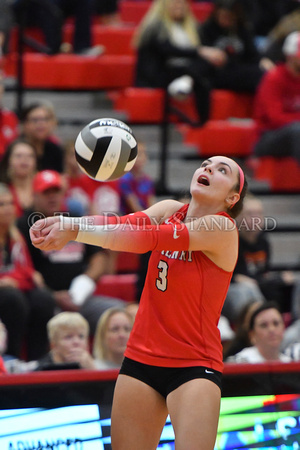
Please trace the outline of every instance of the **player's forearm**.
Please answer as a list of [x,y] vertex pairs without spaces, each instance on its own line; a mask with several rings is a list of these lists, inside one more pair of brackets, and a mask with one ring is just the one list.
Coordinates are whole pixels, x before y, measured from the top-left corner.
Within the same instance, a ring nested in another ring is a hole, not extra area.
[[76,239],[76,241],[87,244],[99,246],[116,251],[143,253],[154,250],[188,250],[189,246],[189,233],[184,224],[172,225],[172,224],[157,226],[159,225],[145,225],[141,227],[137,225],[128,224],[110,225],[95,225],[81,220],[80,224],[76,225],[79,229]]

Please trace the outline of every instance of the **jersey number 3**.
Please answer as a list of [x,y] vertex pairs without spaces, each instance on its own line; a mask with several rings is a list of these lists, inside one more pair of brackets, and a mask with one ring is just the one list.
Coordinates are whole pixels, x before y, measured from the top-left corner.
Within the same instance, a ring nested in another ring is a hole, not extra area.
[[164,291],[166,291],[167,287],[168,279],[167,281],[168,269],[168,265],[166,261],[160,260],[157,267],[158,267],[159,270],[158,277],[156,280],[156,286],[159,290]]

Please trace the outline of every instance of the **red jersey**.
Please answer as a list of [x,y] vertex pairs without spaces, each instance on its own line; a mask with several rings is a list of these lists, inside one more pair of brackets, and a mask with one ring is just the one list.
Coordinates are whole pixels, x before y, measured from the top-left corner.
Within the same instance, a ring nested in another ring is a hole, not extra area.
[[4,362],[1,356],[0,357],[0,375],[6,374],[7,372],[6,368],[5,367]]
[[5,250],[0,257],[0,278],[10,277],[14,279],[17,283],[19,290],[26,291],[34,288],[35,284],[33,278],[34,270],[29,251],[25,242],[23,238],[20,236],[17,241],[12,238],[8,238],[5,246]]
[[270,130],[279,128],[300,120],[300,76],[293,75],[287,68],[285,64],[280,64],[265,74],[258,88],[255,100],[254,117],[257,124],[259,133]]
[[[218,323],[223,305],[232,276],[232,272],[226,272],[215,264],[202,251],[166,251],[153,251],[149,261],[147,276],[138,311],[124,356],[142,363],[165,367],[177,367],[206,366],[219,371],[223,370],[223,355]],[[185,205],[167,221],[175,223],[185,218],[189,205]],[[228,217],[227,213],[219,213]]]
[[2,158],[8,144],[12,141],[18,137],[18,124],[19,122],[16,114],[12,111],[3,108],[0,112],[0,159]]

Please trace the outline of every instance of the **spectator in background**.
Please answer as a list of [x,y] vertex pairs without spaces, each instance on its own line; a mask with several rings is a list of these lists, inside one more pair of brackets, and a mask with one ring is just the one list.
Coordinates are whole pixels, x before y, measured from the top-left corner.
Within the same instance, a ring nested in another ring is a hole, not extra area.
[[255,309],[249,321],[249,338],[252,345],[251,347],[247,347],[231,357],[227,358],[226,362],[243,363],[252,363],[252,364],[269,362],[271,361],[286,362],[291,362],[291,358],[287,355],[281,353],[280,349],[282,342],[285,327],[282,315],[276,303],[268,302]]
[[47,342],[46,325],[48,321],[54,314],[54,301],[49,291],[43,287],[42,281],[35,271],[25,242],[15,225],[15,207],[12,194],[8,186],[1,182],[0,187],[0,316],[7,330],[8,338],[7,353],[19,359],[26,337],[28,359],[36,359],[47,351]]
[[[286,329],[283,341],[282,348],[285,349],[292,345],[300,344],[300,280],[298,276],[295,282],[292,294],[291,303],[291,322]],[[299,348],[300,350],[300,345]]]
[[213,78],[213,87],[219,89],[226,89],[239,92],[255,93],[258,85],[265,71],[273,67],[273,63],[266,58],[262,58],[257,49],[251,29],[246,19],[241,0],[216,0],[214,9],[209,17],[201,26],[200,31],[201,41],[203,45],[219,49],[223,56],[224,63],[215,70]]
[[14,24],[14,17],[11,0],[0,0],[0,60],[2,55],[3,54],[7,54],[9,50],[9,45],[10,33],[12,28]]
[[66,201],[68,208],[74,210],[76,208],[78,216],[90,214],[91,210],[91,198],[87,188],[88,176],[82,172],[76,160],[75,153],[74,140],[70,139],[64,143],[64,169],[63,176],[66,188]]
[[0,375],[6,374],[7,373],[4,363],[3,359],[0,355]]
[[257,308],[264,304],[264,302],[253,299],[253,301],[251,301],[243,307],[235,323],[235,333],[231,340],[228,344],[224,350],[223,355],[225,360],[229,357],[239,352],[245,348],[251,346],[251,343],[249,339],[249,321],[252,314]]
[[0,318],[0,375],[1,375],[7,372],[4,361],[3,356],[4,352],[5,353],[7,346],[7,333],[5,325],[3,323]]
[[280,157],[289,156],[295,158],[300,165],[300,149],[299,145],[300,131],[300,32],[293,32],[284,40],[283,52],[286,59],[285,63],[280,64],[266,74],[262,80],[258,89],[255,101],[254,116],[257,125],[258,133],[258,139],[253,151],[254,156],[259,157],[267,156]]
[[[121,212],[123,215],[132,213],[146,209],[153,205],[155,200],[155,187],[153,179],[145,173],[145,168],[148,159],[146,145],[144,142],[138,141],[138,156],[136,162],[131,171],[126,174],[118,180],[118,184],[121,200]],[[138,302],[143,288],[147,270],[150,253],[146,253],[138,256],[140,261],[137,281],[136,299]]]
[[[98,56],[104,52],[103,46],[92,46],[92,31],[91,31],[93,12],[93,0],[46,0],[32,1],[14,0],[14,9],[17,21],[25,26],[29,26],[39,27],[43,32],[45,41],[45,45],[40,46],[45,52],[52,55],[61,52],[69,53],[73,52],[85,56]],[[73,44],[63,42],[63,35],[65,19],[70,16],[74,16],[74,31]]]
[[154,0],[135,33],[133,44],[137,50],[137,60],[135,76],[135,85],[140,87],[161,88],[168,88],[170,95],[186,95],[194,92],[195,102],[199,118],[199,124],[203,124],[208,120],[210,111],[210,94],[211,86],[210,79],[215,66],[224,64],[224,52],[217,49],[201,45],[198,22],[192,12],[188,0]]
[[[64,168],[64,172],[63,176],[66,189],[65,195],[67,208],[71,211],[74,216],[79,216],[89,214],[99,214],[103,213],[112,214],[119,214],[120,210],[120,200],[119,189],[117,181],[103,182],[100,183],[90,178],[82,172],[76,160],[75,154],[74,139],[66,141],[64,147],[65,151]],[[107,250],[107,273],[112,274],[116,272],[117,257],[117,253]]]
[[121,198],[121,211],[122,215],[128,214],[145,209],[153,205],[155,198],[155,184],[151,177],[145,173],[145,169],[148,159],[146,145],[144,142],[138,141],[138,154],[137,159],[132,169],[118,180],[118,185]]
[[129,336],[133,325],[132,317],[126,309],[122,308],[110,308],[103,313],[98,322],[94,338],[93,349],[93,355],[95,359],[95,364],[97,369],[109,369],[120,368],[124,358],[124,354]]
[[283,52],[283,45],[286,38],[289,34],[296,31],[300,31],[300,7],[298,6],[295,10],[283,16],[278,22],[270,31],[267,37],[265,46],[264,51],[264,55],[269,58],[276,63],[286,61]]
[[135,302],[130,302],[124,306],[125,309],[130,315],[133,321],[134,322],[136,315],[138,311],[139,305],[139,303]]
[[[124,302],[118,299],[94,294],[100,277],[105,274],[108,261],[107,253],[103,249],[71,241],[63,250],[51,252],[44,252],[30,245],[29,248],[34,266],[40,273],[46,284],[51,290],[55,298],[57,306],[62,310],[79,311],[89,322],[91,334],[94,334],[98,319],[107,308],[113,306],[123,306]],[[69,214],[65,204],[65,192],[62,176],[56,171],[40,171],[35,177],[33,182],[34,198],[33,209],[25,213],[18,221],[18,225],[26,241],[30,244],[29,227],[39,218],[63,213]]]
[[8,184],[13,194],[16,210],[17,217],[21,216],[26,209],[30,209],[33,204],[33,189],[32,184],[37,168],[37,154],[34,146],[25,139],[19,138],[9,144],[1,161],[0,162],[0,181]]
[[252,27],[253,33],[256,37],[262,38],[266,38],[271,30],[273,29],[282,17],[284,15],[287,13],[287,9],[286,4],[291,0],[242,0],[242,4],[246,15]]
[[47,169],[54,170],[58,172],[63,172],[63,166],[64,154],[63,149],[55,135],[55,129],[57,125],[57,121],[53,107],[50,103],[42,102],[36,102],[24,107],[21,116],[21,137],[25,138],[36,148],[38,159],[38,169],[43,170]]
[[89,350],[89,325],[85,318],[78,312],[61,312],[50,319],[47,325],[49,343],[51,351],[38,360],[37,371],[43,370],[68,369],[95,369],[95,362]]
[[104,213],[119,214],[120,212],[120,195],[118,181],[100,182],[92,179],[82,172],[76,160],[75,153],[75,140],[71,140],[65,141],[64,150],[65,157],[64,162],[64,178],[66,186],[66,192],[67,202],[75,200],[82,205],[81,209],[85,215],[87,213],[100,214]]
[[18,128],[19,120],[16,114],[12,111],[4,107],[3,103],[4,91],[5,90],[4,83],[4,74],[0,68],[0,161],[5,153],[6,146],[17,137],[19,132]]
[[101,22],[105,25],[113,25],[118,24],[120,23],[119,10],[119,0],[94,0],[94,12],[95,14],[100,16]]
[[237,263],[224,305],[222,313],[234,324],[244,306],[256,300],[267,301],[275,300],[280,306],[282,311],[286,312],[290,311],[290,297],[292,292],[294,280],[292,273],[288,272],[270,272],[270,266],[271,250],[266,229],[274,226],[273,219],[269,224],[264,215],[262,202],[253,196],[249,195],[245,198],[243,211],[237,219],[237,223],[239,232],[239,253]]

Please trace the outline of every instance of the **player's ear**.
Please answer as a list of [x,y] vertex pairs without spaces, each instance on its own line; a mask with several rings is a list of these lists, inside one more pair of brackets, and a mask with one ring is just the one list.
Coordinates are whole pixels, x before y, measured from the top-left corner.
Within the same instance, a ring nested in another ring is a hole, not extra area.
[[225,201],[228,206],[228,208],[232,208],[238,201],[240,197],[241,196],[237,193],[232,193],[234,194],[229,195],[226,199]]

